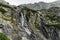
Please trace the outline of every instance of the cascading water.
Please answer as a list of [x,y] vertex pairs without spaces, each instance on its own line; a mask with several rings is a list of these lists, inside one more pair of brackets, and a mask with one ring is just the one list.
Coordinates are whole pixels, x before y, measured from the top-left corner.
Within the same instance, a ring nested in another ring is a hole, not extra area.
[[25,19],[24,21],[24,16],[22,12],[21,13],[21,24],[23,28],[25,31],[26,32],[30,35],[31,33],[28,28],[26,28],[24,27],[24,23]]
[[[10,7],[9,8],[6,8],[9,11],[3,14],[2,13],[0,14],[0,24],[2,24],[2,25],[0,25],[0,32],[1,32],[5,34],[8,36],[8,38],[10,38],[10,40],[50,40],[51,39],[51,40],[60,40],[59,38],[60,33],[58,34],[58,31],[60,31],[60,30],[58,30],[53,26],[53,29],[52,26],[49,28],[49,27],[47,27],[46,22],[50,21],[50,24],[51,22],[50,19],[51,17],[50,18],[48,17],[48,18],[45,18],[47,14],[47,13],[45,13],[45,10],[42,10],[43,12],[40,11],[40,10],[33,10],[34,9],[26,8],[26,7],[22,7],[20,8],[20,7],[17,7],[15,8],[15,7],[13,7],[14,10],[11,10]],[[5,7],[2,10],[5,9]],[[51,18],[55,20],[54,18]],[[7,5],[6,7],[8,7]],[[14,10],[16,10],[15,12]],[[5,5],[2,5],[5,6]],[[2,16],[4,16],[2,17]],[[2,22],[2,21],[4,21]],[[2,25],[4,25],[2,26]],[[2,27],[4,27],[2,28]],[[48,9],[47,9],[48,10]],[[0,12],[1,12],[1,11]],[[49,11],[48,11],[49,12]],[[50,11],[51,12],[51,11]],[[55,12],[54,12],[55,13]],[[49,15],[48,16],[49,16]],[[51,16],[51,15],[50,15]],[[56,17],[55,17],[56,18]],[[53,23],[53,22],[52,22]],[[50,25],[49,25],[50,26]],[[59,25],[60,26],[60,25]],[[51,28],[52,28],[52,29]]]
[[[25,21],[23,13],[21,11],[21,23],[23,30],[26,34],[27,35],[27,34],[30,35],[31,33],[28,28],[25,27]],[[27,36],[22,36],[22,40],[28,40],[27,37]],[[23,35],[24,35],[24,34],[23,33]]]
[[24,25],[24,17],[22,11],[21,13],[21,22],[22,28]]
[[0,33],[3,33],[3,30],[2,30],[4,26],[1,24],[0,25]]

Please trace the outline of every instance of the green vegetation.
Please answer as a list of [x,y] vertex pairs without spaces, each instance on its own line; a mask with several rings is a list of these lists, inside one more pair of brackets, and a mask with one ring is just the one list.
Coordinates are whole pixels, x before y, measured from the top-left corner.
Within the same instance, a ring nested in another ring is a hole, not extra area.
[[59,29],[60,29],[60,23],[54,23],[56,24],[51,23],[53,24],[46,24],[45,23],[46,27],[50,27],[53,26]]
[[8,21],[15,23],[16,23],[16,21],[13,17],[13,22],[10,15],[4,14],[0,14],[0,19],[2,19]]
[[10,40],[5,34],[1,33],[0,34],[0,40]]
[[4,7],[0,6],[0,11],[3,13],[7,12]]
[[[45,24],[47,27],[51,27],[52,26],[56,27],[60,29],[60,20],[59,22],[60,19],[58,17],[59,14],[58,14],[54,12],[59,10],[60,10],[60,8],[58,7],[53,7],[49,8],[45,15],[45,18],[46,22],[49,20],[51,20],[49,21],[51,22],[46,24],[45,22]],[[47,21],[47,17],[48,19]],[[54,11],[54,10],[55,10],[56,11]]]
[[[2,17],[1,18],[7,21],[11,21],[11,22],[16,23],[16,20],[10,16],[9,17],[6,13],[6,15],[2,15]],[[14,20],[12,20],[12,19],[13,19]]]
[[30,11],[34,13],[37,13],[37,11],[24,6],[23,6],[22,10]]
[[0,15],[0,18],[4,19],[4,20],[13,22],[14,24],[16,21],[13,17],[13,21],[12,18],[12,16],[10,15],[4,14],[7,12],[7,8],[11,9],[13,10],[11,11],[16,11],[12,9],[16,8],[15,6],[6,5],[2,3],[0,3],[0,12],[2,12],[2,15]]
[[6,5],[2,3],[0,3],[0,7],[1,6],[8,8],[11,8],[12,10],[12,7],[8,5]]

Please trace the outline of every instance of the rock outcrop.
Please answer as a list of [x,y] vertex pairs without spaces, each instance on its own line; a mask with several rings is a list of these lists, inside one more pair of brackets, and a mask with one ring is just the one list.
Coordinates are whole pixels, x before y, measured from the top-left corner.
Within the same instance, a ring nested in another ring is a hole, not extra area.
[[60,13],[59,15],[60,11],[59,13],[60,9],[59,7],[52,7],[48,9],[34,10],[24,6],[22,7],[12,5],[0,3],[0,33],[2,33],[6,35],[10,40],[60,40]]

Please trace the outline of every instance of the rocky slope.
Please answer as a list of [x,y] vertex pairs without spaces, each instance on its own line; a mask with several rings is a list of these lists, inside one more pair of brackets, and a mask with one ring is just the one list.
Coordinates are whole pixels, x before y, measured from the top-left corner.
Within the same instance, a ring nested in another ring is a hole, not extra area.
[[[47,9],[43,8],[45,9],[36,10],[29,8],[25,6],[17,6],[6,4],[0,3],[0,33],[3,33],[1,34],[0,35],[4,35],[8,37],[5,39],[4,40],[9,40],[9,39],[12,40],[60,40],[60,7],[51,7]],[[0,38],[2,39],[3,40],[3,39],[2,38],[4,37]]]
[[59,0],[57,1],[49,3],[41,2],[40,2],[32,4],[24,4],[19,6],[25,6],[32,9],[37,10],[43,9],[47,9],[51,7],[60,7],[60,1]]

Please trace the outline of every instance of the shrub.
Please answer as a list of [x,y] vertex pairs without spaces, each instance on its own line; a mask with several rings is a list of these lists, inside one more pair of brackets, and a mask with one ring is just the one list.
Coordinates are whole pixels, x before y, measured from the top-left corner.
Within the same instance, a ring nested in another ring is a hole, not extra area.
[[10,40],[7,36],[2,33],[0,33],[0,40]]

